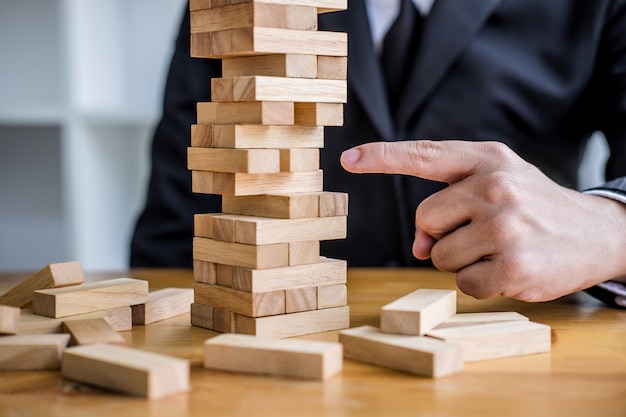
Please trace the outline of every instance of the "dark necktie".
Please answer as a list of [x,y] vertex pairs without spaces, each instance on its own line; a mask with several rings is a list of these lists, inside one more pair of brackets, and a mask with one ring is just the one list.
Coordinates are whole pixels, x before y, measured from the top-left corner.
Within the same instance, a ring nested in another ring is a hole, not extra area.
[[387,33],[383,41],[383,47],[381,59],[383,71],[387,88],[389,102],[392,112],[396,112],[401,93],[405,86],[417,48],[419,41],[423,19],[411,0],[401,0],[400,13]]

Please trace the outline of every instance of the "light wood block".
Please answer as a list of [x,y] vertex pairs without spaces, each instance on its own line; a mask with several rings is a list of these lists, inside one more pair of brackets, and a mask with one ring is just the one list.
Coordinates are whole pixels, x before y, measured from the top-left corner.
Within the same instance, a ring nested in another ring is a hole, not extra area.
[[234,29],[255,27],[278,28],[304,30],[317,30],[317,11],[315,7],[296,5],[287,5],[274,3],[248,2],[207,9],[190,11],[190,33],[197,33],[214,32]]
[[100,343],[120,345],[125,345],[126,341],[119,333],[114,330],[104,318],[91,318],[93,319],[73,320],[64,321],[63,325],[64,333],[70,334],[71,338],[70,345],[84,345]]
[[320,241],[296,241],[294,242],[289,242],[289,265],[291,266],[315,264],[320,261]]
[[246,57],[227,58],[222,60],[222,78],[228,78],[259,75],[260,76],[265,76],[295,78],[317,78],[318,64],[318,58],[314,55],[286,54],[275,54],[271,55],[265,55]]
[[214,145],[213,133],[213,125],[191,124],[191,146],[197,148],[207,148],[218,147]]
[[237,267],[234,268],[233,281],[233,288],[244,291],[255,292],[260,292],[291,289],[313,286],[317,286],[341,284],[345,284],[347,279],[347,262],[343,260],[330,259],[321,257],[318,263],[307,265],[289,266],[289,267],[261,270]]
[[347,57],[318,56],[317,59],[317,78],[324,79],[347,80]]
[[126,306],[144,303],[148,296],[148,281],[126,278],[109,280],[53,289],[39,290],[33,294],[33,310],[36,314],[56,318]]
[[217,280],[216,284],[222,286],[232,288],[233,284],[233,273],[234,268],[232,265],[228,265],[218,264],[216,268],[217,270]]
[[215,263],[203,261],[194,258],[193,263],[193,271],[194,281],[196,282],[208,284],[217,284],[217,268]]
[[242,334],[249,334],[262,337],[285,338],[340,329],[344,329],[349,327],[349,306],[287,314],[256,318],[253,318],[241,315],[236,315],[236,325],[237,333]]
[[199,171],[192,171],[192,193],[214,194],[218,194],[214,186],[215,181],[213,172]]
[[285,291],[275,291],[256,293],[241,291],[226,287],[196,283],[194,287],[194,302],[211,306],[215,308],[221,308],[239,314],[251,317],[261,317],[285,313]]
[[189,390],[189,361],[121,346],[99,344],[68,348],[63,355],[61,372],[63,377],[69,379],[116,391],[122,392],[137,396],[151,398],[158,398]]
[[213,238],[213,217],[222,213],[203,213],[201,214],[194,214],[194,236],[202,237]]
[[132,314],[130,305],[121,307],[59,318],[51,318],[35,314],[30,310],[22,310],[20,320],[20,327],[19,334],[38,334],[61,333],[63,330],[63,323],[72,320],[82,320],[96,318],[104,318],[115,331],[128,331],[132,329]]
[[279,150],[267,149],[234,149],[212,148],[201,148],[189,147],[187,155],[187,168],[190,170],[224,172],[235,173],[235,172],[248,173],[274,173],[282,170],[283,156]]
[[197,103],[197,123],[200,125],[220,125],[243,124],[276,125],[294,125],[294,104],[290,102],[267,101],[269,102],[231,102],[227,103],[205,102],[201,102]]
[[317,308],[322,309],[342,306],[347,305],[347,286],[344,284],[337,284],[335,285],[325,285],[317,287]]
[[347,9],[347,0],[189,0],[190,11],[206,9],[213,7],[219,7],[233,4],[246,3],[254,1],[258,3],[269,3],[287,5],[293,5],[308,6],[317,8],[319,13],[333,12]]
[[263,101],[294,102],[337,103],[345,103],[347,99],[347,84],[345,80],[308,79],[259,76],[250,76],[248,77],[222,78],[215,78],[211,80],[212,84],[211,99],[215,102],[259,102]]
[[382,307],[380,320],[381,330],[388,333],[395,333],[409,335],[423,335],[430,330],[452,316],[456,313],[456,291],[452,290],[419,289]]
[[61,364],[61,358],[63,351],[70,341],[70,336],[65,334],[38,334],[34,335],[22,335],[6,336],[0,337],[0,371],[32,371],[55,370],[59,369]]
[[208,339],[204,344],[204,367],[209,369],[233,372],[301,378],[307,379],[326,380],[341,372],[343,363],[342,345],[338,343],[318,341],[288,339],[284,340],[258,337],[247,335],[224,334]]
[[13,335],[18,333],[19,326],[20,322],[20,308],[12,306],[0,305],[0,335]]
[[191,33],[191,56],[197,58],[225,58],[241,56],[277,54],[299,54],[333,56],[347,56],[347,34],[338,32],[299,30],[276,28],[253,27],[208,33]]
[[294,104],[294,124],[302,126],[343,126],[344,121],[343,104],[339,103],[320,103],[298,102]]
[[247,196],[238,196],[224,195],[222,198],[222,209],[224,213],[233,214],[282,219],[305,218],[317,217],[319,212],[319,197],[318,193],[301,193],[299,194],[270,194]]
[[539,353],[549,352],[551,347],[551,332],[549,326],[527,321],[517,321],[513,322],[495,323],[488,324],[431,330],[426,334],[429,336],[462,346],[463,360],[467,362]]
[[235,242],[235,230],[236,220],[228,215],[218,215],[212,218],[213,226],[213,234],[212,238],[216,240],[227,242]]
[[434,328],[435,329],[440,329],[456,327],[469,326],[484,324],[518,321],[529,321],[528,317],[522,315],[516,312],[487,312],[483,313],[458,313],[454,315]]
[[196,303],[192,303],[190,310],[190,319],[191,325],[208,329],[213,329],[213,307],[201,304]]
[[217,307],[213,307],[213,325],[212,330],[222,333],[235,333],[236,329],[235,314],[229,310]]
[[234,125],[229,125],[193,125],[192,130],[197,126],[207,127],[211,129],[196,129],[196,136],[200,130],[205,135],[210,135],[211,139],[196,138],[195,143],[192,135],[192,146],[201,146],[208,143],[215,147],[224,148],[244,148],[248,149],[271,148],[324,148],[324,132],[322,126],[296,126]]
[[339,340],[343,345],[345,358],[393,369],[413,374],[431,377],[440,377],[460,372],[463,367],[462,355],[460,346],[435,339],[421,336],[410,336],[385,333],[370,325],[339,331]]
[[300,288],[293,288],[285,290],[286,313],[292,313],[315,310],[317,309],[317,287],[302,287]]
[[[206,9],[210,9],[212,6],[212,2],[217,3],[220,1],[218,0],[190,0],[189,3],[189,10],[192,11]],[[231,1],[229,0],[225,0],[229,2]]]
[[187,288],[166,288],[149,293],[146,303],[131,306],[132,310],[133,324],[140,325],[146,325],[190,312],[190,306],[193,301],[193,289]]
[[288,244],[284,243],[265,245],[249,245],[227,242],[223,242],[211,239],[201,238],[193,238],[193,259],[221,264],[240,266],[246,268],[261,269],[276,268],[288,266]]
[[36,290],[61,287],[80,284],[84,282],[84,275],[79,262],[76,261],[72,262],[67,262],[50,264],[40,270],[27,278],[0,296],[0,304],[3,305],[19,307],[25,307],[32,301],[33,293]]
[[348,202],[349,198],[347,193],[329,192],[325,192],[319,194],[319,217],[323,217],[348,216]]
[[280,149],[280,171],[285,172],[297,172],[316,171],[320,169],[320,154],[319,149],[313,149],[296,148],[292,149]]
[[[233,195],[248,195],[307,192],[318,192],[323,190],[323,172],[320,170],[312,172],[285,172],[265,174],[223,173],[210,173],[202,171],[192,171],[192,188],[194,192]],[[210,179],[207,174],[211,174],[213,183],[212,191],[208,192],[208,188],[202,188]]]

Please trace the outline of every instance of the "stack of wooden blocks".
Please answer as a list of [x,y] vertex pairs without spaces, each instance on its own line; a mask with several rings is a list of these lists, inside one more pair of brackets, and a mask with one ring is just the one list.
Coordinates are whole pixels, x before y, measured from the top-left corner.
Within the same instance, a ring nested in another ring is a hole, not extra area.
[[222,78],[211,79],[211,102],[197,103],[197,124],[191,128],[191,146],[188,150],[188,167],[192,172],[192,192],[222,195],[222,213],[195,214],[193,247],[195,292],[191,313],[191,324],[221,332],[247,334],[280,338],[345,328],[349,326],[346,285],[346,261],[320,257],[320,241],[345,238],[347,226],[347,193],[323,192],[323,176],[319,166],[319,150],[324,145],[324,126],[337,126],[343,124],[343,108],[347,95],[347,34],[318,31],[318,14],[346,9],[347,0],[190,0],[191,57],[222,59]]

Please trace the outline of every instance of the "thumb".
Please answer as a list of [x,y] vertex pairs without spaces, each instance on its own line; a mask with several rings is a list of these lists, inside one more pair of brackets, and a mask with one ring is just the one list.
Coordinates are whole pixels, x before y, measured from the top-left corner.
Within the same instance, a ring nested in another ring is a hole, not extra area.
[[445,141],[415,140],[417,141],[389,142],[376,142],[364,144],[350,149],[342,153],[340,161],[343,167],[348,171],[354,173],[379,173],[409,175],[440,182],[453,183],[474,173],[479,167],[488,161],[485,152],[485,142]]

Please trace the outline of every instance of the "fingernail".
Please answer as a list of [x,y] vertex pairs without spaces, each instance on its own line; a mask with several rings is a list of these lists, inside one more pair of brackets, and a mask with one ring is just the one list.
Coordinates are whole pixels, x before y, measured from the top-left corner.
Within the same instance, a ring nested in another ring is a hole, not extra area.
[[361,151],[358,149],[354,149],[354,148],[343,152],[341,156],[341,160],[347,165],[351,165],[355,163],[359,160],[361,155]]

